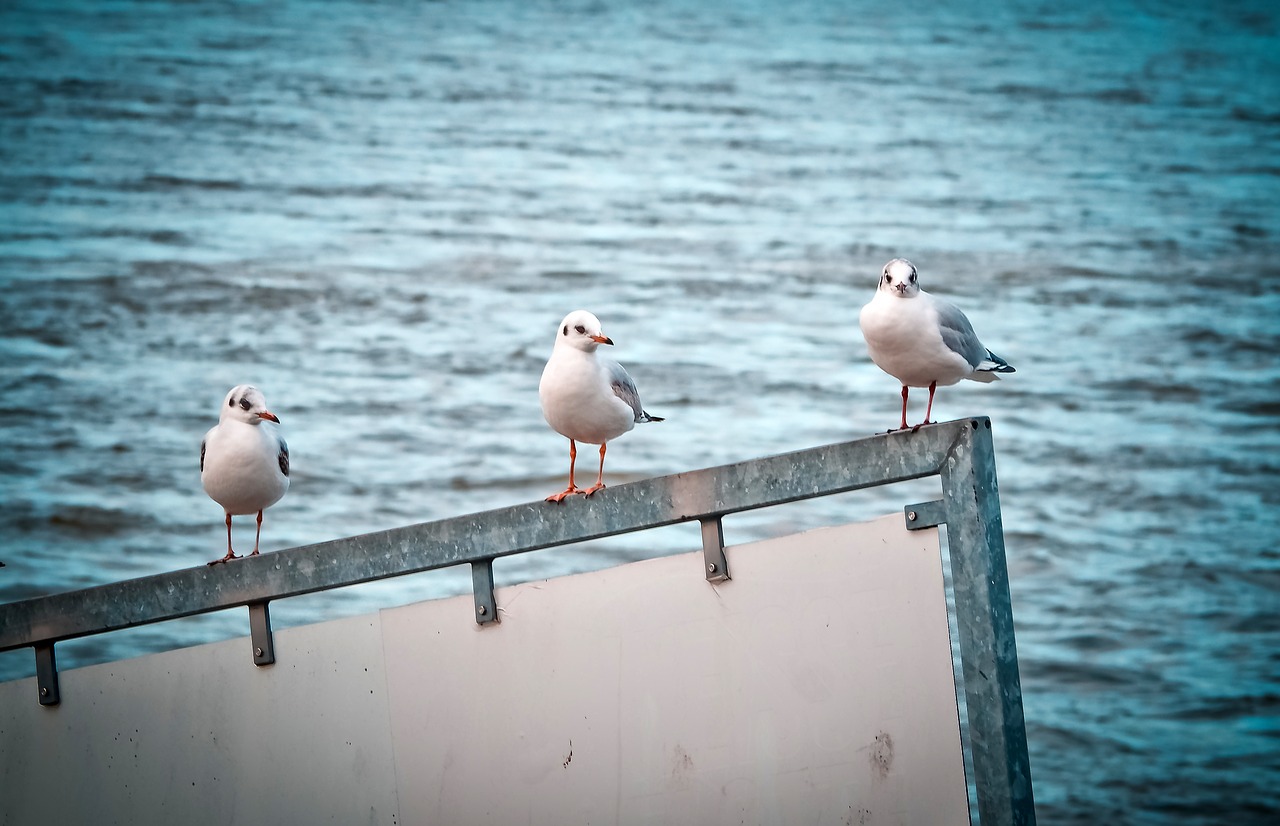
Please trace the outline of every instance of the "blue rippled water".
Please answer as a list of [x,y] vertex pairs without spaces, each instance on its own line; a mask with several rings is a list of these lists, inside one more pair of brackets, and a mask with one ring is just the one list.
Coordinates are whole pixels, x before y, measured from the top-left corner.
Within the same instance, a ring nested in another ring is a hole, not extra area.
[[[0,602],[196,565],[221,553],[222,516],[198,485],[197,446],[230,385],[257,382],[282,420],[294,457],[293,489],[265,520],[264,548],[281,548],[536,499],[563,484],[565,444],[542,423],[535,387],[558,319],[576,306],[595,310],[662,424],[629,433],[608,455],[614,483],[867,435],[897,422],[898,386],[868,363],[856,319],[888,257],[911,257],[927,288],[964,306],[988,345],[1019,367],[999,385],[944,388],[936,414],[993,416],[1038,815],[1047,824],[1272,824],[1280,814],[1280,96],[1279,15],[1270,2],[903,3],[655,0],[642,6],[596,2],[8,2],[0,10]],[[466,576],[444,572],[273,605],[278,624],[306,622],[466,590]],[[240,614],[185,620],[59,646],[64,667],[246,633]],[[505,561],[498,577],[548,576],[696,546],[696,536],[677,530]],[[727,523],[730,543],[898,509],[906,495],[881,490]],[[0,679],[31,674],[30,652],[0,655]]]

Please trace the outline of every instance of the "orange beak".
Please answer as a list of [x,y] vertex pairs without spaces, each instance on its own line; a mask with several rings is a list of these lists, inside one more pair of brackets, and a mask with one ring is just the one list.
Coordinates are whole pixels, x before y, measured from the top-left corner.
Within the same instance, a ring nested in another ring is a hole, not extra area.
[[593,335],[589,337],[596,342],[602,344],[606,344],[613,345],[614,343],[611,338],[601,335]]
[[279,423],[279,418],[274,414],[268,411],[263,411],[258,414],[260,418],[274,422]]

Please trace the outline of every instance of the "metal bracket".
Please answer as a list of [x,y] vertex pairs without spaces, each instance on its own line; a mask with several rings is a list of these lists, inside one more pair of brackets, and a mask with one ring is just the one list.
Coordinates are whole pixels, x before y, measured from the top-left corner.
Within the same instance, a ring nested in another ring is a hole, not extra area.
[[255,665],[262,666],[273,664],[275,660],[273,638],[271,630],[268,606],[267,601],[248,604],[253,652],[253,660]]
[[48,643],[39,643],[34,646],[35,653],[39,704],[46,706],[54,706],[60,704],[60,692],[53,641]]
[[700,519],[703,545],[704,562],[707,582],[714,583],[725,581],[730,579],[727,557],[725,553],[722,523],[721,517],[717,516]]
[[475,608],[475,617],[477,624],[482,625],[500,622],[494,594],[493,558],[475,561],[471,563]]
[[906,527],[908,531],[920,530],[935,527],[946,523],[946,509],[944,500],[933,500],[933,501],[904,506],[904,513],[906,520]]

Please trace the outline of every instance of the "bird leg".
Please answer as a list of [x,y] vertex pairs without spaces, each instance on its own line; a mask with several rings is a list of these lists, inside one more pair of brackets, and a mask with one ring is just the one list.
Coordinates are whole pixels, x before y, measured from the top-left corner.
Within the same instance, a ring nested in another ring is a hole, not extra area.
[[570,495],[584,492],[581,489],[577,488],[574,481],[574,470],[577,452],[574,440],[570,438],[570,454],[571,460],[570,465],[568,486],[564,491],[548,496],[544,501],[560,503],[565,498]]
[[228,550],[226,556],[207,563],[210,566],[220,563],[224,563],[232,559],[241,558],[233,552],[231,542],[232,517],[230,513],[226,513],[226,521],[228,541]]
[[[913,432],[917,431],[921,426],[931,424],[930,419],[932,405],[937,385],[936,381],[932,381],[929,386],[930,393],[925,418],[923,422],[912,428]],[[905,411],[904,413],[904,424],[905,422]]]
[[597,482],[589,488],[584,491],[584,495],[590,496],[597,491],[606,487],[603,481],[603,467],[606,450],[606,443],[602,443],[600,447],[600,462]]
[[254,549],[249,556],[259,555],[259,544],[262,520],[263,520],[263,511],[259,510],[257,514],[257,532],[255,536],[255,544]]
[[[909,392],[908,386],[904,384],[901,391],[902,403],[902,407],[901,422],[900,427],[896,430],[906,430],[908,426],[906,418]],[[895,432],[892,428],[889,433]]]

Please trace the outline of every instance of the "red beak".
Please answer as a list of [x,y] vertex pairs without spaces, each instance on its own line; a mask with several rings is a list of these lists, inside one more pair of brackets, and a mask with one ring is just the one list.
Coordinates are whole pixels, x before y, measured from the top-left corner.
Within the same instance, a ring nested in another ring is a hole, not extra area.
[[279,423],[279,418],[274,414],[268,411],[263,411],[258,414],[260,418],[274,422]]
[[611,338],[601,335],[593,335],[589,337],[596,342],[602,344],[606,344],[613,345],[614,343]]

